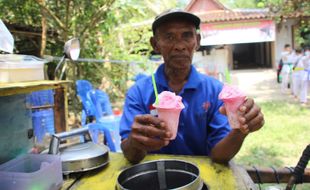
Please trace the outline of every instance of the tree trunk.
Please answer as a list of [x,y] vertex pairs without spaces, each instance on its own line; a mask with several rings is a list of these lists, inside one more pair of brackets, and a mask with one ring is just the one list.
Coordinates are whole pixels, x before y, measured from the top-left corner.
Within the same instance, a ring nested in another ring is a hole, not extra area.
[[64,23],[58,18],[56,14],[51,11],[47,6],[42,4],[41,2],[44,2],[45,4],[45,0],[36,0],[37,4],[40,6],[41,10],[45,12],[46,14],[47,15],[51,17],[59,26],[61,30],[66,31],[67,31],[67,28],[66,28]]
[[[40,53],[40,57],[44,57],[43,56],[45,52],[46,47],[47,33],[47,22],[45,12],[41,7],[41,15],[42,13],[41,21],[42,29],[41,44]],[[40,3],[45,6],[45,0],[40,0]]]

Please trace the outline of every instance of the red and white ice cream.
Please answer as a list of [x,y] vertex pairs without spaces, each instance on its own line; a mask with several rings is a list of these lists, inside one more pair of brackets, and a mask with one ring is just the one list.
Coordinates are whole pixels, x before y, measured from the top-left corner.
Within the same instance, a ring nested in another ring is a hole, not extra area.
[[158,117],[164,121],[168,127],[168,128],[172,134],[171,140],[175,139],[176,137],[177,132],[178,128],[179,118],[181,110],[184,108],[184,104],[182,102],[182,97],[177,95],[174,93],[168,91],[164,91],[158,95],[159,101],[158,105],[154,104],[152,105],[157,109],[158,115]]
[[236,87],[235,86],[225,85],[224,86],[222,90],[219,95],[219,99],[221,99],[224,103],[226,111],[231,128],[240,128],[240,123],[238,119],[239,115],[240,114],[238,110],[239,108],[244,102],[246,98],[246,95]]

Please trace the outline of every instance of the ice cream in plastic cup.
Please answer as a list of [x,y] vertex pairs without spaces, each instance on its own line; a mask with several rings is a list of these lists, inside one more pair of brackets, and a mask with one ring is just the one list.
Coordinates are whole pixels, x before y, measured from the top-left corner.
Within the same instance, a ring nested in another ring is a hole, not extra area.
[[159,118],[165,122],[167,126],[169,131],[172,133],[172,138],[171,136],[170,140],[174,140],[175,139],[177,134],[179,121],[179,117],[181,112],[184,107],[184,105],[182,102],[182,97],[177,95],[174,93],[168,91],[164,91],[158,95],[159,101],[158,105],[154,104],[152,105],[157,109],[158,117]]
[[238,119],[240,115],[239,108],[244,102],[246,98],[246,95],[236,87],[235,86],[225,85],[224,86],[222,90],[219,95],[219,99],[221,99],[224,103],[224,107],[225,105],[226,112],[230,126],[234,129],[236,128],[240,128],[240,123],[239,119]]

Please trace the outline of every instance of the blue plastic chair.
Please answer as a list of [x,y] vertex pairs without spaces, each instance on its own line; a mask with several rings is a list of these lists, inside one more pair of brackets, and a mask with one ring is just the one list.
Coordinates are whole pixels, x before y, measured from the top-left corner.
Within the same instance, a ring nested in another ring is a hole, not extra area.
[[90,98],[92,102],[95,107],[95,114],[96,120],[100,120],[103,116],[113,115],[113,113],[109,98],[109,97],[106,93],[101,90],[95,89],[97,90],[91,90],[87,93],[87,97],[91,97]]
[[120,138],[117,137],[120,135],[113,133],[111,133],[111,131],[107,124],[108,123],[90,123],[85,126],[88,127],[88,128],[92,138],[93,142],[98,144],[99,143],[99,139],[98,138],[100,133],[102,133],[106,142],[105,144],[108,146],[111,152],[121,152],[120,143]]
[[121,152],[120,143],[121,143],[121,139],[119,133],[119,128],[120,116],[114,116],[112,110],[108,95],[102,91],[100,90],[91,90],[87,94],[95,108],[95,114],[96,122],[96,126],[99,131],[103,132],[106,138],[107,144],[112,152]]
[[82,104],[82,108],[81,121],[82,126],[84,126],[86,123],[87,117],[94,117],[95,115],[95,109],[90,99],[87,95],[87,93],[93,89],[92,85],[89,81],[85,80],[77,80],[76,83],[77,96],[79,97]]

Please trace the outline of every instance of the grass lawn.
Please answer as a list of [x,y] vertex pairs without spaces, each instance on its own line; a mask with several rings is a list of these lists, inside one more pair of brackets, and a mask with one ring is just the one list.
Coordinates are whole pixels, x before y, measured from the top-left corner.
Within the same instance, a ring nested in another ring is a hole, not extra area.
[[[267,167],[272,166],[276,167],[295,166],[297,163],[303,151],[310,142],[310,109],[301,107],[300,105],[284,102],[277,102],[275,101],[271,102],[259,103],[265,116],[265,126],[260,131],[250,134],[246,139],[240,151],[234,160],[239,164],[251,166],[260,166]],[[310,189],[310,184],[297,187],[296,189]],[[307,167],[310,167],[309,162]]]

